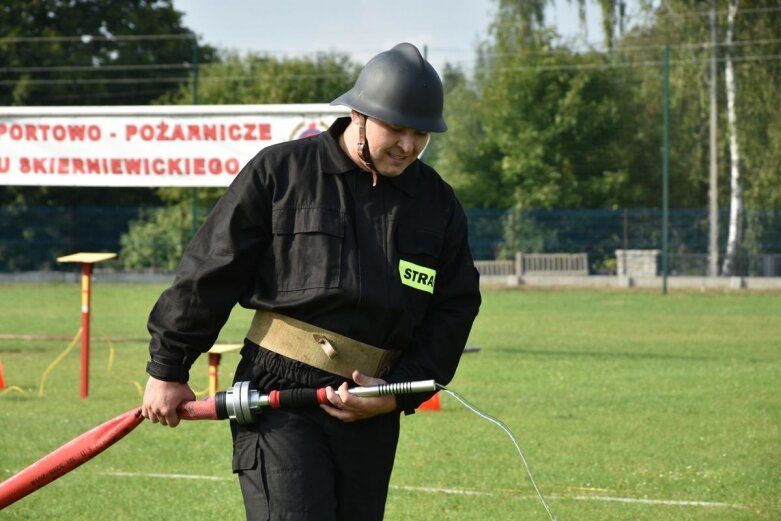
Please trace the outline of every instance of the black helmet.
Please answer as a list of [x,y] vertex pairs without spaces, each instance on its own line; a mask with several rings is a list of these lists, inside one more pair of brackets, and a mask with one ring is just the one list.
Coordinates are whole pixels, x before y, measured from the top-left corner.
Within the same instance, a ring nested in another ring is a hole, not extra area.
[[353,88],[334,100],[330,105],[343,105],[363,114],[394,125],[429,132],[446,132],[447,126],[442,116],[444,99],[442,83],[434,68],[423,58],[416,47],[408,43],[400,43],[389,50],[378,54],[367,63],[361,71]]

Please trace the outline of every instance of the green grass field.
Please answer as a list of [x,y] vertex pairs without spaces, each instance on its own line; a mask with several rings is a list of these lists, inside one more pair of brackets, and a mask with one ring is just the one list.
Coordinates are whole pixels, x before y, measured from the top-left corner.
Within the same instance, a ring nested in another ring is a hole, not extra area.
[[[465,354],[451,388],[479,408],[510,426],[524,449],[537,482],[559,520],[778,520],[781,512],[781,293],[679,292],[555,290],[484,291],[484,303],[469,342],[481,351]],[[146,317],[163,286],[106,284],[97,280],[94,284],[90,398],[79,400],[79,344],[48,374],[42,399],[39,395],[42,373],[65,349],[81,323],[79,284],[14,284],[0,286],[0,355],[7,387],[17,386],[0,396],[0,481],[5,479],[76,436],[141,403],[135,383],[145,383]],[[244,519],[240,491],[230,470],[230,435],[226,422],[186,422],[174,430],[145,423],[102,455],[1,512],[0,519],[134,520],[153,519],[223,520]],[[386,510],[387,520],[545,520],[549,517],[535,495],[510,438],[496,426],[470,412],[446,394],[440,410],[402,418],[402,437]],[[237,309],[220,337],[223,342],[240,341],[251,315]],[[207,363],[203,356],[192,371],[195,391],[207,388]],[[229,384],[238,355],[224,355],[220,373],[222,387]],[[9,338],[9,334],[55,337],[43,340]]]

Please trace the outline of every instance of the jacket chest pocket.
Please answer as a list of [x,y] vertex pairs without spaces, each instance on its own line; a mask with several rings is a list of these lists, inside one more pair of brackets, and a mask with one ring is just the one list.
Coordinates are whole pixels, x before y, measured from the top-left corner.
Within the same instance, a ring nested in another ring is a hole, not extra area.
[[335,288],[339,286],[340,280],[341,260],[345,226],[345,219],[343,211],[320,208],[304,208],[286,209],[274,209],[272,213],[273,250],[275,262],[277,285],[279,291],[289,291],[324,288]]

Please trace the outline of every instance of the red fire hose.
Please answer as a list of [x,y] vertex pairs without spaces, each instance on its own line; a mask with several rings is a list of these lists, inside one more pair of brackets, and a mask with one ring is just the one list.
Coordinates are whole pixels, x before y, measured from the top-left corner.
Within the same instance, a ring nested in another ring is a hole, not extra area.
[[[67,443],[0,484],[0,510],[10,505],[73,470],[102,452],[131,432],[144,420],[140,407],[126,412],[90,430]],[[313,406],[328,403],[324,389],[297,389],[273,391],[267,395],[262,395],[250,388],[249,382],[239,382],[232,387],[203,400],[184,402],[177,408],[180,418],[186,420],[206,420],[231,419],[243,424],[252,422],[252,414],[259,414],[263,408],[275,409]],[[381,396],[435,391],[437,387],[433,380],[351,388],[350,393],[359,396]]]

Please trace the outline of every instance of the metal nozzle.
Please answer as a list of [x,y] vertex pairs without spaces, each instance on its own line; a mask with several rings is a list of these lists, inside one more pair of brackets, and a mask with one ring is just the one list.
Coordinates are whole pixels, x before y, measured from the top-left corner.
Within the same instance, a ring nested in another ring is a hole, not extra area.
[[347,390],[352,394],[362,397],[371,397],[393,395],[409,394],[421,392],[432,392],[436,390],[436,384],[434,380],[403,382],[375,385],[377,386],[357,387]]
[[259,393],[255,390],[250,390],[250,382],[246,381],[242,382],[238,382],[225,391],[225,408],[227,418],[234,420],[240,424],[247,424],[252,422],[252,415],[260,410],[262,406]]

